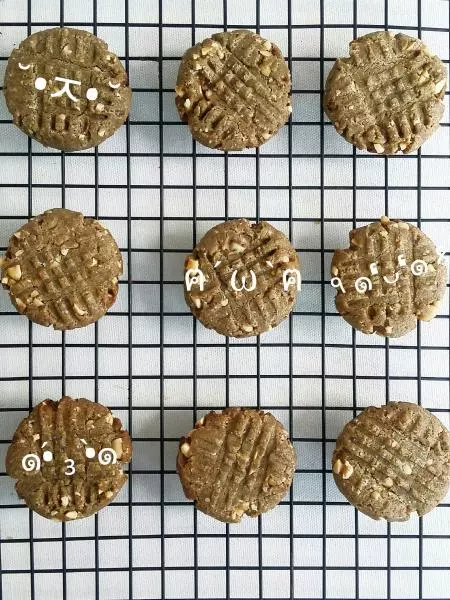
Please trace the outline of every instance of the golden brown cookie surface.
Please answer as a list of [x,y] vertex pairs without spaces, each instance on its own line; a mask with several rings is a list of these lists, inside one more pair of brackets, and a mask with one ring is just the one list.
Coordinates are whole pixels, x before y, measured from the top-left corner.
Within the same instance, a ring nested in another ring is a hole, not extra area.
[[450,484],[450,434],[438,419],[428,411],[417,405],[405,402],[390,402],[386,406],[368,408],[346,426],[337,441],[332,461],[332,468],[338,488],[355,507],[372,518],[393,521],[407,520],[412,512],[416,512],[421,516],[433,509],[444,497]]
[[181,440],[177,460],[177,468],[185,494],[189,499],[194,500],[197,508],[221,521],[228,522],[239,522],[244,514],[255,517],[273,508],[280,502],[292,483],[296,460],[294,449],[283,426],[270,414],[251,409],[229,408],[220,413],[211,412],[198,422],[195,428]]
[[323,107],[339,133],[358,148],[381,154],[408,153],[418,149],[425,140],[430,137],[437,128],[444,111],[444,96],[447,84],[447,73],[444,64],[418,39],[399,33],[395,35],[387,31],[372,32],[350,43],[350,58],[338,58],[327,79]]
[[434,244],[420,229],[406,222],[382,217],[380,221],[352,230],[349,235],[350,248],[336,250],[331,263],[332,284],[337,288],[336,307],[343,318],[354,327],[364,333],[375,333],[387,337],[399,337],[413,330],[416,326],[418,320],[429,321],[436,315],[445,292],[447,280],[447,269]]
[[123,266],[120,252],[115,241],[107,229],[97,221],[66,209],[53,209],[29,221],[11,237],[2,268],[2,283],[18,311],[37,323],[63,330],[72,329],[90,324],[102,317],[115,301],[118,291],[118,277],[122,274]]
[[[211,328],[223,335],[238,337],[254,336],[270,330],[287,317],[293,308],[300,285],[299,260],[295,250],[284,234],[265,221],[253,225],[245,219],[236,219],[219,224],[207,232],[187,259],[185,265],[185,298],[192,312],[206,327]],[[199,282],[198,277],[205,280]]]
[[176,90],[176,104],[181,118],[188,122],[193,137],[203,145],[221,150],[240,150],[259,146],[272,137],[288,119],[291,111],[290,97],[291,81],[289,70],[278,47],[269,41],[250,31],[240,30],[215,34],[187,51],[180,66]]
[[113,501],[127,479],[122,467],[131,460],[132,446],[128,432],[123,430],[120,420],[114,417],[108,408],[85,399],[75,399],[65,397],[58,401],[46,400],[37,405],[18,427],[7,453],[6,466],[7,473],[16,480],[16,491],[32,510],[49,519],[68,521],[90,516]]
[[15,124],[28,135],[46,146],[68,151],[84,150],[97,145],[115,133],[127,118],[131,103],[131,90],[128,86],[128,78],[123,66],[115,54],[109,51],[107,44],[87,31],[69,28],[54,28],[34,33],[13,50],[8,62],[5,78],[4,90],[6,102]]

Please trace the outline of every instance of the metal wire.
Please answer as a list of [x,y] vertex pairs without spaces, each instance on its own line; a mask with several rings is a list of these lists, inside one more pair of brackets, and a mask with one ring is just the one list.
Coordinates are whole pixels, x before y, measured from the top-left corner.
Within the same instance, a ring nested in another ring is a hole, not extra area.
[[[36,193],[61,189],[61,206],[66,206],[70,190],[93,191],[93,215],[108,224],[123,224],[126,240],[120,249],[127,260],[127,274],[121,281],[121,294],[127,301],[103,318],[106,324],[119,317],[126,319],[126,332],[119,341],[106,342],[97,323],[93,328],[93,338],[42,338],[30,322],[27,342],[16,341],[13,330],[0,341],[0,353],[23,349],[27,351],[28,375],[2,373],[1,382],[27,385],[27,409],[39,401],[43,384],[59,383],[62,395],[92,381],[93,400],[105,402],[102,384],[125,384],[128,404],[114,403],[110,408],[125,417],[135,445],[158,447],[159,457],[150,469],[130,466],[128,490],[109,510],[124,509],[126,527],[104,533],[100,516],[94,516],[92,530],[74,530],[63,524],[57,534],[40,531],[40,521],[28,512],[28,536],[5,537],[2,533],[11,510],[20,514],[27,509],[11,495],[0,500],[0,598],[81,600],[123,598],[190,598],[240,599],[241,572],[253,582],[252,593],[255,598],[321,599],[384,597],[367,593],[367,573],[378,573],[385,583],[385,598],[400,598],[395,576],[401,571],[418,577],[414,597],[433,599],[435,589],[423,575],[432,572],[443,579],[443,599],[450,565],[435,564],[425,555],[424,542],[439,540],[445,555],[450,535],[425,532],[421,518],[416,532],[389,525],[371,532],[365,520],[341,498],[334,498],[328,456],[336,435],[329,425],[342,418],[349,420],[362,409],[360,384],[384,386],[385,400],[390,400],[395,383],[415,383],[417,403],[423,403],[422,382],[449,384],[449,409],[437,404],[432,411],[445,420],[450,413],[450,379],[443,371],[424,372],[422,353],[428,351],[450,352],[448,343],[425,343],[420,324],[413,345],[394,340],[377,344],[353,331],[349,341],[328,338],[329,325],[340,318],[328,303],[328,260],[334,249],[329,242],[328,226],[342,224],[347,230],[381,215],[357,213],[360,192],[377,191],[384,196],[384,212],[389,215],[391,193],[401,190],[415,192],[417,202],[403,218],[423,226],[450,222],[450,215],[423,217],[423,192],[449,192],[450,187],[427,180],[423,186],[423,154],[401,157],[404,165],[416,160],[417,182],[402,186],[390,184],[390,171],[399,157],[377,158],[364,154],[327,151],[327,133],[332,127],[321,110],[317,120],[291,118],[287,127],[287,153],[258,150],[238,155],[240,166],[255,170],[254,184],[233,184],[234,154],[212,153],[192,141],[190,151],[181,155],[192,160],[192,184],[167,183],[168,160],[181,154],[166,150],[165,130],[180,126],[179,121],[166,117],[165,95],[173,90],[166,86],[165,62],[182,58],[163,56],[166,30],[189,29],[192,45],[213,31],[244,27],[275,35],[286,30],[287,58],[292,73],[297,63],[317,63],[321,86],[313,89],[294,87],[293,95],[311,96],[319,104],[328,66],[336,57],[326,55],[326,35],[330,29],[350,29],[354,38],[367,30],[393,27],[410,32],[411,24],[389,23],[389,0],[383,0],[384,23],[359,23],[360,12],[357,0],[352,1],[353,23],[326,23],[327,0],[317,0],[318,21],[310,24],[293,23],[292,15],[300,0],[285,0],[287,19],[283,24],[266,24],[262,18],[263,3],[255,2],[255,22],[229,23],[229,0],[218,3],[223,17],[214,23],[198,23],[198,0],[190,3],[190,24],[167,23],[163,20],[167,4],[160,0],[151,3],[159,18],[152,23],[132,21],[129,13],[136,0],[123,0],[124,21],[102,22],[99,18],[100,0],[92,0],[92,20],[74,23],[65,19],[65,1],[59,0],[59,11],[50,22],[33,22],[36,3],[26,0],[27,21],[0,21],[3,28],[22,27],[29,34],[37,29],[61,25],[90,28],[96,34],[106,27],[124,29],[124,53],[121,58],[129,72],[133,61],[156,65],[158,80],[150,87],[134,87],[135,91],[155,94],[159,118],[130,118],[125,127],[125,150],[93,151],[93,184],[67,181],[68,163],[75,154],[45,151],[29,140],[26,151],[0,151],[0,160],[26,158],[27,168],[21,182],[0,183],[0,190],[27,191],[27,207],[23,214],[1,214],[2,231],[12,233],[17,223],[36,214]],[[243,342],[222,338],[211,341],[187,311],[172,308],[170,292],[182,282],[166,275],[166,256],[175,255],[179,264],[191,247],[167,245],[165,227],[192,221],[192,247],[208,223],[243,216],[232,201],[237,190],[254,192],[254,213],[247,216],[279,223],[293,240],[298,225],[318,224],[320,248],[297,244],[298,253],[317,258],[317,275],[303,278],[303,288],[315,290],[319,302],[315,310],[300,300],[289,319],[285,337],[253,339]],[[166,457],[178,439],[168,427],[167,414],[181,422],[190,408],[192,423],[206,411],[239,404],[240,383],[254,385],[254,406],[283,414],[296,447],[319,445],[320,457],[312,467],[298,469],[295,485],[308,486],[306,476],[321,478],[314,498],[298,496],[294,486],[278,510],[287,510],[287,523],[275,531],[267,530],[265,517],[240,529],[220,525],[206,530],[203,516],[192,510],[192,531],[173,531],[167,511],[189,507],[184,500],[173,500],[169,489],[176,470]],[[276,372],[278,382],[287,382],[288,401],[279,404],[265,400],[265,384],[275,376],[266,370],[265,353],[273,348],[287,357],[287,367]],[[137,30],[157,33],[159,52],[154,56],[136,56],[131,52],[130,33]],[[148,126],[158,127],[158,151],[137,153],[131,144],[134,130]],[[43,157],[60,161],[61,182],[33,182],[35,161]],[[327,159],[351,159],[351,184],[327,184]],[[294,32],[318,31],[318,51],[315,57],[293,55]],[[159,160],[158,180],[150,184],[136,183],[132,176],[135,160],[142,158]],[[133,207],[134,192],[155,190],[160,215],[135,215]],[[293,128],[318,127],[319,143],[317,152],[297,152]],[[101,176],[101,159],[124,159],[126,174],[124,183],[105,183]],[[122,189],[126,199],[126,216],[112,216],[100,206],[102,193]],[[327,193],[340,190],[351,194],[351,212],[338,217],[327,214]],[[174,191],[191,194],[192,217],[168,215],[167,198]],[[318,216],[295,216],[296,191],[319,194]],[[140,222],[158,227],[159,247],[150,248],[134,243],[134,225]],[[93,373],[70,373],[67,358],[71,351],[93,351]],[[135,322],[142,318],[158,318],[159,342],[137,342]],[[103,373],[100,364],[105,350],[126,352],[127,372]],[[383,352],[384,374],[359,372],[359,351]],[[282,185],[268,184],[263,174],[272,159],[287,159],[287,180]],[[385,165],[382,185],[361,185],[356,174],[359,167],[369,168],[379,160]],[[105,567],[103,545],[111,541],[126,544],[126,564]],[[263,193],[287,194],[287,214],[268,215],[262,209]],[[199,211],[200,193],[222,191],[223,210],[206,216]],[[393,355],[406,348],[415,353],[414,376],[393,371]],[[61,374],[41,374],[37,352],[61,352]],[[192,562],[169,563],[168,542],[192,543]],[[193,351],[189,373],[174,373],[166,351]],[[192,324],[192,341],[167,341],[173,317]],[[205,564],[200,546],[208,539],[223,545],[223,564]],[[135,382],[155,383],[161,404],[136,402]],[[333,519],[329,510],[343,506],[354,519],[348,531],[329,532]],[[299,349],[317,351],[319,373],[300,372],[296,358]],[[84,553],[93,544],[93,558],[91,566],[71,567],[71,544],[81,542]],[[61,566],[42,567],[40,561],[45,543],[61,543]],[[296,384],[320,381],[320,400],[309,403],[297,398]],[[397,541],[417,543],[417,564],[398,564]],[[305,183],[297,177],[297,159],[315,159],[316,184]],[[158,372],[140,370],[135,350],[154,350],[159,366]],[[429,31],[450,35],[450,22],[438,27],[423,26],[423,0],[417,0],[417,36]],[[386,541],[386,555],[367,564],[362,553],[366,542]],[[200,162],[203,158],[223,172],[223,182],[203,184]],[[136,491],[142,475],[160,487],[158,499],[142,500]],[[255,354],[254,367],[245,372],[233,372],[236,353],[245,349]],[[350,371],[338,374],[328,369],[328,351],[341,351],[343,363],[349,356]],[[266,558],[267,544],[287,543],[287,558],[271,565]],[[350,384],[351,400],[345,405],[334,405],[331,392],[334,385]],[[322,524],[313,533],[298,526],[298,510],[309,511]],[[335,542],[353,543],[354,559],[350,565],[334,556]],[[224,382],[223,399],[213,397],[205,407],[201,385]],[[19,548],[26,543],[29,566],[10,567],[10,548]],[[137,412],[159,416],[159,426],[149,434],[142,434]],[[220,352],[225,368],[205,371],[205,348]],[[134,544],[145,540],[150,555],[157,556],[161,563],[144,567]],[[299,341],[298,331],[313,320],[320,333],[320,341]],[[137,509],[153,508],[152,517],[160,522],[156,533],[148,533]],[[134,258],[141,254],[156,266],[154,277],[142,278]],[[174,382],[192,396],[192,407],[169,400]],[[154,294],[159,306],[139,311],[138,297],[141,287]],[[249,563],[236,564],[236,542],[253,542]],[[312,542],[321,542],[320,565],[301,561]],[[0,406],[0,414],[18,423],[25,406]],[[450,157],[450,148],[446,152],[426,155],[426,160],[435,160],[445,173]],[[318,433],[298,429],[298,422],[318,414]],[[206,594],[204,576],[211,572],[217,577],[217,595]],[[450,329],[450,308],[436,317],[442,331]],[[80,595],[79,586],[91,574],[94,582],[90,595]],[[3,302],[0,319],[23,319]],[[107,580],[119,573],[126,586],[116,590]],[[13,576],[24,582],[24,587],[14,588],[8,581]],[[53,587],[52,576],[60,577],[60,591]],[[5,432],[0,443],[5,450],[10,440]],[[341,574],[345,580],[330,579],[330,575]],[[0,118],[0,128],[12,121]],[[450,502],[438,509],[448,513]],[[142,574],[152,574],[151,580],[140,579]],[[186,581],[186,590],[173,582]],[[277,579],[281,588],[273,592]],[[172,579],[181,573],[186,579]]]

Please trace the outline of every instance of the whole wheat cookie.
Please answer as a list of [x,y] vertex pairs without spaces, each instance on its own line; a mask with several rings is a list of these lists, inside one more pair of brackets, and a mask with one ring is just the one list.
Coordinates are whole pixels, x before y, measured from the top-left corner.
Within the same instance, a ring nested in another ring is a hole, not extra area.
[[52,325],[55,329],[66,330],[86,326],[96,321],[105,314],[115,301],[119,289],[118,278],[123,272],[122,257],[115,241],[107,229],[95,219],[85,217],[80,213],[64,209],[53,209],[33,218],[11,237],[5,257],[2,261],[2,285],[7,290],[16,309],[33,321],[44,326]]
[[293,308],[300,285],[299,260],[295,250],[285,235],[266,222],[252,224],[243,218],[222,223],[209,230],[185,261],[185,298],[192,312],[204,325],[223,335],[235,337],[255,336],[270,330],[287,317]]
[[57,28],[35,32],[13,50],[7,65],[4,86],[6,103],[16,125],[29,136],[46,146],[67,151],[85,150],[99,144],[114,134],[127,118],[130,109],[132,92],[128,86],[128,77],[118,57],[109,50],[106,43],[87,31],[68,28]]
[[228,408],[221,413],[211,412],[196,423],[195,428],[181,440],[177,460],[177,469],[186,497],[195,501],[196,508],[220,521],[234,523],[239,522],[244,514],[255,517],[275,507],[282,499],[291,485],[295,471],[296,457],[294,449],[283,426],[269,413],[252,409]]
[[447,493],[450,481],[450,434],[439,420],[427,410],[417,405],[405,402],[390,402],[386,406],[368,408],[346,425],[337,441],[332,461],[332,468],[337,486],[344,495],[358,510],[375,519],[383,518],[389,521],[405,521],[415,512],[421,517],[439,504]]
[[45,400],[36,406],[17,428],[6,456],[6,471],[16,482],[16,490],[20,498],[24,499],[29,508],[47,518],[59,521],[68,521],[88,517],[111,503],[127,480],[122,467],[132,459],[132,444],[128,432],[123,430],[121,421],[113,416],[109,409],[104,406],[85,399],[75,399],[64,397],[59,401]]
[[409,153],[418,149],[426,139],[430,137],[437,128],[444,111],[444,96],[447,84],[447,73],[443,62],[433,54],[421,40],[399,33],[395,35],[388,31],[378,31],[364,36],[350,43],[350,58],[338,58],[330,73],[326,83],[324,102],[325,111],[339,133],[358,148],[380,154]]
[[288,119],[292,111],[290,98],[291,82],[290,72],[281,52],[275,44],[250,31],[240,30],[215,34],[187,51],[182,60],[179,70],[176,89],[176,104],[181,118],[188,123],[193,137],[199,142],[208,147],[226,151],[234,151],[258,147],[272,137]]
[[337,289],[336,306],[342,317],[356,329],[368,334],[375,333],[387,337],[399,337],[415,329],[418,320],[429,321],[435,317],[445,292],[447,279],[447,269],[433,242],[417,227],[402,221],[381,217],[380,221],[352,230],[349,235],[350,248],[336,250],[331,263],[332,285]]

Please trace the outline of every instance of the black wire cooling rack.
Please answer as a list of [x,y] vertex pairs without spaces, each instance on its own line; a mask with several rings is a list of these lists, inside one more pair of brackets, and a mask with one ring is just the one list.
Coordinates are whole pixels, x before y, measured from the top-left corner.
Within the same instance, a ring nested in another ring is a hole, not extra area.
[[[115,137],[94,151],[75,155],[49,151],[29,140],[14,128],[2,98],[0,102],[0,245],[4,251],[9,236],[29,217],[55,205],[76,209],[103,220],[119,241],[127,266],[117,304],[99,323],[84,330],[62,334],[34,326],[15,313],[4,293],[0,300],[0,447],[2,457],[20,418],[45,397],[84,396],[109,405],[127,425],[135,446],[128,487],[109,508],[90,520],[60,525],[31,514],[15,495],[12,482],[0,467],[0,596],[6,600],[170,599],[330,598],[448,598],[450,586],[450,504],[448,499],[429,516],[402,524],[374,523],[350,507],[336,490],[330,472],[330,453],[341,426],[365,406],[393,399],[411,400],[430,408],[448,425],[450,411],[449,348],[450,326],[448,296],[436,320],[402,339],[389,341],[356,334],[336,313],[328,277],[333,248],[346,246],[348,230],[386,214],[417,223],[449,254],[450,159],[448,103],[440,132],[414,156],[376,157],[357,152],[341,140],[320,109],[324,80],[336,56],[346,54],[348,41],[370,30],[389,28],[420,36],[449,64],[449,3],[444,0],[265,0],[260,2],[229,0],[0,0],[0,75],[13,46],[36,30],[63,25],[89,29],[107,41],[126,64],[134,91],[134,107],[129,121]],[[293,114],[288,126],[258,151],[222,155],[195,144],[174,111],[173,90],[178,63],[186,48],[216,31],[243,27],[253,29],[282,46],[293,75]],[[182,261],[202,234],[216,222],[240,216],[271,221],[292,239],[302,259],[303,288],[291,318],[265,337],[241,341],[226,339],[206,330],[191,317],[182,299]],[[175,472],[176,441],[206,411],[231,405],[257,406],[272,412],[288,427],[300,458],[292,491],[275,511],[237,526],[224,526],[196,512],[183,496]]]

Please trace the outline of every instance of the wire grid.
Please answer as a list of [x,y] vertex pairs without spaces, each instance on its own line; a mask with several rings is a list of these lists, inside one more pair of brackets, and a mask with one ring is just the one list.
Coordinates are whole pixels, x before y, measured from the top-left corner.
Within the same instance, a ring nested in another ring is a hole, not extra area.
[[[261,598],[448,598],[450,542],[449,498],[425,519],[414,518],[403,524],[375,522],[356,512],[337,491],[330,472],[330,453],[342,426],[362,408],[391,399],[409,400],[430,408],[448,426],[450,408],[449,355],[450,322],[448,293],[436,320],[392,342],[355,333],[336,313],[328,277],[330,259],[335,247],[346,247],[348,230],[386,214],[416,223],[444,250],[449,250],[450,164],[448,96],[442,127],[417,155],[378,158],[357,152],[336,134],[320,108],[324,79],[336,56],[347,54],[348,41],[371,30],[389,28],[420,36],[449,64],[449,3],[444,0],[287,0],[252,2],[195,0],[95,0],[0,1],[0,77],[13,46],[33,31],[62,24],[89,29],[108,41],[127,66],[135,95],[130,120],[116,136],[94,151],[74,155],[45,149],[14,129],[2,98],[0,106],[0,244],[4,250],[10,235],[31,216],[53,206],[65,206],[100,218],[118,239],[127,267],[116,306],[96,326],[62,334],[34,325],[15,313],[5,293],[0,298],[0,445],[2,456],[18,423],[39,400],[64,394],[87,397],[109,405],[128,427],[135,444],[128,485],[115,502],[96,517],[67,525],[49,522],[28,511],[14,494],[13,483],[1,469],[0,500],[1,598],[24,599]],[[293,77],[293,115],[290,123],[260,150],[224,155],[195,144],[174,110],[173,90],[179,59],[187,47],[216,31],[247,26],[279,44],[288,58]],[[182,298],[182,261],[202,234],[219,221],[240,216],[268,220],[289,235],[302,259],[303,289],[290,319],[260,339],[230,340],[206,330],[191,317]],[[270,411],[288,427],[300,458],[293,489],[278,508],[260,518],[231,527],[197,513],[183,495],[174,469],[177,440],[208,410],[231,405],[257,406]]]

